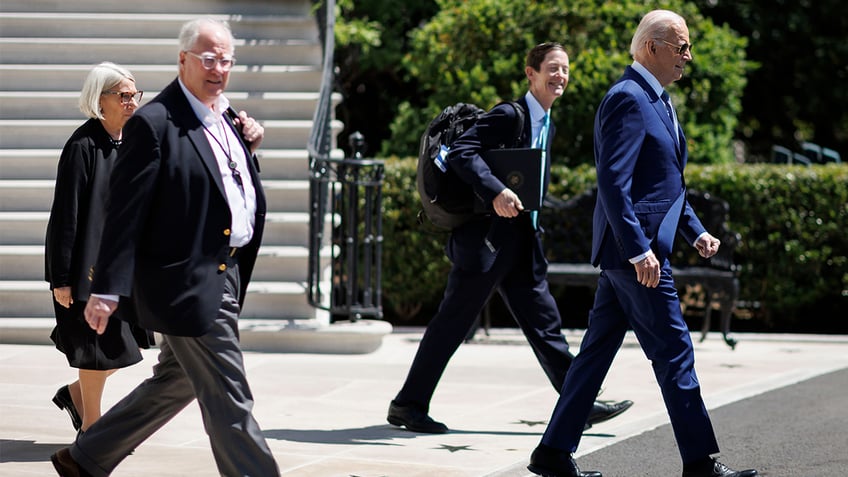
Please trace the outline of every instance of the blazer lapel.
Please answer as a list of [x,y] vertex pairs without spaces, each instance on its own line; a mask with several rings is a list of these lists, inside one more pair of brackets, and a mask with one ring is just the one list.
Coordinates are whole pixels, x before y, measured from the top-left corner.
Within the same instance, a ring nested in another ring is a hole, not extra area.
[[673,121],[669,116],[665,104],[643,77],[630,66],[627,65],[623,79],[631,79],[640,85],[645,92],[649,100],[660,120],[665,126],[673,141],[677,144],[676,150],[679,160],[683,154],[682,149],[683,138],[678,136],[678,132],[675,130]]
[[213,179],[221,194],[226,197],[223,181],[216,159],[214,152],[211,147],[205,133],[203,125],[192,109],[188,100],[185,96],[176,79],[168,88],[172,92],[179,97],[181,101],[174,103],[178,106],[174,108],[174,117],[175,123],[184,131],[201,162],[202,162]]

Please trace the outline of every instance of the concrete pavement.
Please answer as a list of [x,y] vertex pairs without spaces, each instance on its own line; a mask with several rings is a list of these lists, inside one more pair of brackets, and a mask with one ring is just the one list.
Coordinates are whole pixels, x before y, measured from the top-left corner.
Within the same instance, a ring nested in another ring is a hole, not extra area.
[[[526,461],[539,440],[557,397],[520,333],[514,329],[495,329],[488,338],[479,333],[473,342],[464,344],[453,358],[439,386],[430,413],[452,429],[445,435],[418,435],[386,424],[386,407],[403,381],[423,330],[402,327],[384,338],[381,347],[372,353],[355,355],[255,352],[245,352],[245,361],[256,402],[255,413],[284,476],[323,477],[393,477],[397,476],[494,477],[527,476]],[[75,435],[67,416],[49,401],[58,387],[75,379],[63,356],[51,346],[3,344],[0,353],[0,476],[55,476],[48,455],[70,443]],[[848,336],[736,334],[740,344],[731,351],[716,333],[696,346],[696,366],[707,406],[711,409],[750,399],[830,372],[848,369]],[[577,456],[580,463],[584,456],[662,427],[668,420],[649,364],[632,335],[628,336],[609,373],[601,399],[632,399],[636,404],[622,416],[596,426],[586,433]],[[217,476],[197,404],[192,404],[141,446],[117,468],[113,476]],[[144,351],[145,361],[112,375],[105,388],[104,410],[149,375],[159,350]],[[720,442],[742,431],[729,422],[718,429]],[[567,329],[568,341],[577,351],[582,331]],[[763,410],[762,420],[778,418]],[[741,462],[754,468],[765,462]],[[789,443],[804,436],[786,436]],[[663,450],[674,449],[673,440]],[[756,405],[747,412],[759,412]]]

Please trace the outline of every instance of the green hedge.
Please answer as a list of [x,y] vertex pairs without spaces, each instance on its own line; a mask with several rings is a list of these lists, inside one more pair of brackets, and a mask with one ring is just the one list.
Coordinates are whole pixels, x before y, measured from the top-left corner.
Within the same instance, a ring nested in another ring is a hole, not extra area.
[[[706,191],[727,201],[730,206],[729,227],[742,235],[742,242],[737,251],[737,262],[740,266],[740,300],[762,328],[786,331],[847,331],[848,327],[840,317],[848,316],[848,173],[848,167],[837,165],[807,167],[768,165],[693,165],[686,170],[688,188]],[[388,318],[402,322],[415,319],[421,310],[431,311],[441,297],[450,265],[442,250],[448,235],[418,223],[416,214],[420,209],[415,184],[415,159],[391,159],[386,161],[386,177],[383,187],[384,201],[383,284],[384,304]],[[551,194],[566,199],[594,186],[594,169],[588,165],[571,169],[556,166],[552,172]],[[678,250],[679,255],[695,252]]]

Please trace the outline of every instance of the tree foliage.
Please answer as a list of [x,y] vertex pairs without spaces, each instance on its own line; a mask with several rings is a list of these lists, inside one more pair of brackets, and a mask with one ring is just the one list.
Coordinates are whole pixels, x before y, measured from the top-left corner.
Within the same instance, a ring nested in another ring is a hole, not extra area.
[[750,153],[762,160],[768,157],[772,145],[777,144],[798,150],[797,142],[809,141],[841,151],[844,158],[848,149],[848,73],[848,4],[842,0],[733,0],[694,0],[716,23],[726,24],[750,40],[746,55],[760,65],[749,73],[737,137],[748,144]]
[[545,41],[558,41],[566,46],[571,62],[571,79],[566,95],[552,109],[559,132],[554,144],[554,160],[569,165],[592,162],[592,126],[595,109],[606,90],[631,61],[628,51],[631,37],[642,15],[653,8],[666,8],[679,12],[687,19],[693,44],[698,48],[686,77],[670,90],[686,130],[692,162],[730,162],[733,158],[732,140],[748,66],[744,56],[745,41],[726,27],[718,27],[701,15],[693,4],[678,1],[656,2],[581,0],[557,0],[546,2],[503,0],[437,0],[439,11],[430,21],[410,33],[409,51],[404,55],[402,64],[410,79],[417,85],[419,104],[414,101],[401,102],[391,128],[391,139],[383,143],[382,155],[415,156],[421,132],[429,121],[445,106],[460,101],[491,107],[499,101],[517,97],[525,92],[524,55],[533,45]]
[[361,132],[372,147],[365,153],[372,156],[379,151],[379,144],[389,136],[389,125],[393,120],[400,103],[416,96],[417,84],[405,72],[401,64],[403,55],[408,51],[408,33],[437,12],[438,7],[434,0],[355,0],[337,0],[337,22],[335,32],[336,46],[335,55],[337,88],[343,95],[342,103],[336,109],[336,115],[345,125],[338,142],[341,147],[346,147],[348,135],[355,131]]

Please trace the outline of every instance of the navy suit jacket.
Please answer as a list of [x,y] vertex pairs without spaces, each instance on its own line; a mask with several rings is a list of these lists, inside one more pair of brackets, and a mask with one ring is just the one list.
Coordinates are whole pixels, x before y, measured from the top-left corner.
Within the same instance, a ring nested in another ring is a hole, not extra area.
[[[124,126],[124,139],[111,177],[110,196],[101,246],[93,276],[92,293],[120,294],[122,308],[131,312],[142,327],[166,334],[182,336],[201,336],[211,327],[221,305],[228,263],[231,216],[221,175],[215,157],[203,128],[176,79],[150,102],[136,112]],[[255,229],[251,242],[241,249],[238,259],[242,302],[253,269],[263,232],[266,204],[255,161],[242,140],[250,174],[256,193]]]
[[[603,269],[619,269],[632,267],[628,260],[652,249],[662,263],[670,253],[675,234],[679,230],[688,243],[693,243],[705,229],[685,199],[685,185],[683,173],[688,158],[685,138],[681,129],[675,130],[663,102],[640,74],[628,66],[622,77],[612,86],[603,99],[596,114],[594,126],[594,141],[598,188],[598,194],[593,220],[592,264]],[[679,135],[679,144],[674,138]]]
[[[509,103],[499,104],[486,113],[453,144],[447,162],[465,182],[469,183],[483,204],[490,204],[506,186],[496,178],[480,155],[484,151],[495,148],[508,147],[531,147],[531,122],[526,101],[523,96],[517,101],[523,109],[525,120],[520,144],[513,145],[517,118],[515,110]],[[522,234],[533,234],[531,249],[519,253],[527,252],[536,280],[544,280],[547,268],[539,232],[533,229],[528,213],[523,213],[515,218],[502,218],[492,213],[477,218],[453,230],[446,248],[447,255],[453,263],[468,271],[487,272],[492,266],[505,244],[513,242]],[[543,190],[547,191],[550,175],[550,145],[555,134],[555,127],[551,122],[547,143],[546,164]]]

